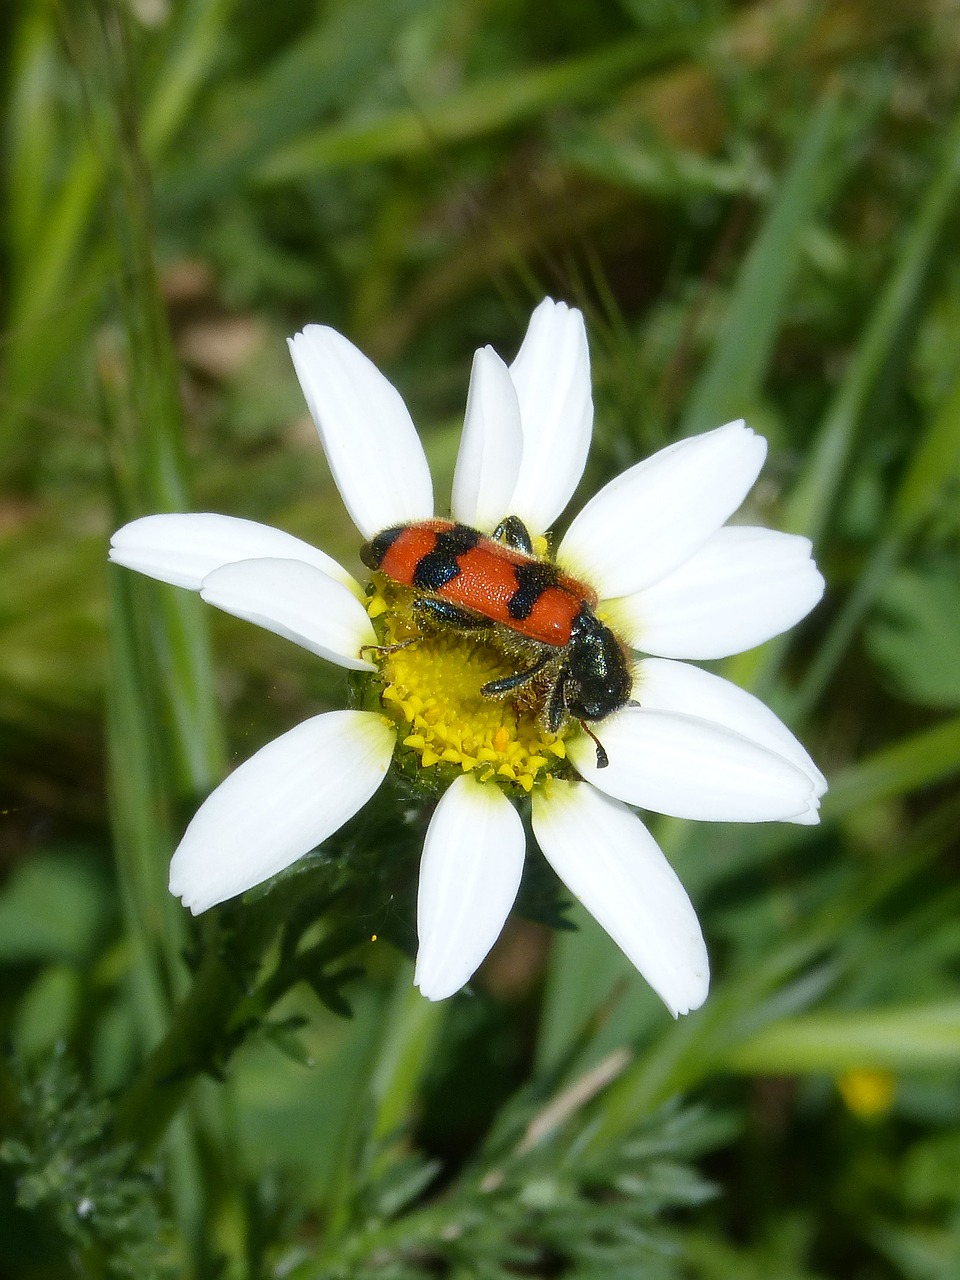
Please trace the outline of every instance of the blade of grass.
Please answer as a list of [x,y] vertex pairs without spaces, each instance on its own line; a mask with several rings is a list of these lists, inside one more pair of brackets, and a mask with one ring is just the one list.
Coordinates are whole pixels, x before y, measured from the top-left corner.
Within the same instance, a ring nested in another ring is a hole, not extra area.
[[355,1093],[358,1112],[345,1133],[328,1193],[326,1238],[335,1239],[352,1219],[359,1193],[399,1159],[408,1142],[424,1076],[428,1072],[447,1006],[425,1000],[412,983],[412,968],[406,961],[399,966],[393,993],[374,1049],[364,1064],[364,1074]]
[[[159,749],[161,734],[142,677],[143,636],[137,637],[138,621],[147,615],[134,601],[140,584],[122,581],[114,574],[110,592],[109,669],[107,729],[107,787],[115,858],[125,934],[131,952],[129,966],[131,1006],[143,1049],[148,1052],[161,1042],[169,1019],[171,990],[183,985],[181,954],[185,943],[182,919],[166,889],[166,864],[173,841]],[[170,1161],[170,1184],[178,1221],[186,1239],[196,1242],[200,1238],[203,1200],[199,1166],[191,1134],[181,1125],[169,1136],[166,1148]]]
[[215,98],[211,114],[227,109],[234,124],[229,134],[221,130],[216,136],[216,145],[184,165],[168,166],[158,185],[157,204],[165,216],[176,219],[213,201],[229,198],[248,185],[250,174],[267,158],[330,113],[343,113],[383,76],[383,68],[395,54],[396,40],[410,9],[406,0],[355,0],[349,5],[329,7],[320,23],[309,25],[293,45],[246,83],[227,82],[220,94],[229,97],[226,107]]
[[753,833],[732,828],[728,839],[713,839],[707,856],[695,846],[696,830],[688,823],[678,828],[677,839],[666,846],[685,883],[699,896],[726,880],[815,841],[862,809],[902,799],[960,776],[960,717],[956,717],[884,748],[831,777],[830,789],[824,797],[819,827],[803,827],[786,824],[771,825]]
[[647,36],[630,38],[609,47],[544,68],[515,73],[509,77],[472,83],[441,101],[394,112],[370,122],[344,124],[313,131],[280,148],[264,160],[254,175],[256,183],[269,186],[313,176],[319,171],[398,158],[434,150],[439,145],[466,141],[517,125],[561,103],[583,100],[608,89],[610,85],[689,50],[703,35],[702,29],[694,28],[679,35],[656,38]]
[[[727,979],[702,1009],[674,1023],[610,1088],[590,1143],[597,1151],[629,1129],[637,1120],[679,1092],[689,1090],[714,1071],[722,1055],[730,1051],[744,1035],[766,1019],[774,1019],[779,1012],[793,1012],[797,1003],[808,1004],[820,996],[832,973],[828,970],[823,974],[814,973],[812,980],[797,982],[797,976],[814,963],[822,951],[823,939],[810,932],[803,938],[786,945],[747,972],[741,972]],[[797,983],[793,991],[786,984]]]
[[[156,719],[146,701],[140,669],[136,619],[145,615],[135,602],[137,584],[113,576],[110,586],[109,674],[107,704],[107,790],[125,936],[130,952],[129,966],[130,1004],[144,1049],[150,1051],[162,1042],[169,1020],[171,990],[182,984],[182,952],[186,942],[181,913],[166,889],[166,867],[173,836],[168,814],[161,811],[165,797],[157,740],[150,731]],[[198,1156],[187,1116],[182,1116],[167,1136],[164,1149],[169,1161],[169,1186],[184,1240],[198,1243],[203,1237],[204,1192]]]
[[[23,425],[21,406],[30,402],[56,369],[75,329],[69,313],[78,308],[78,322],[89,316],[89,305],[100,296],[111,264],[108,256],[94,249],[88,261],[82,258],[110,166],[110,148],[93,142],[93,136],[77,135],[63,175],[53,167],[41,176],[51,185],[40,216],[28,225],[27,251],[12,258],[16,269],[10,280],[5,369],[6,395],[0,403],[0,444],[7,473],[20,463],[17,446]],[[194,0],[174,25],[177,41],[158,73],[144,111],[144,135],[155,150],[153,160],[168,148],[189,115],[199,89],[211,73],[223,46],[223,34],[236,0]],[[32,95],[30,113],[10,115],[10,151],[38,164],[42,156],[43,130],[36,139],[32,130],[43,114],[55,110],[59,86],[55,75]],[[71,26],[78,16],[63,9],[61,19],[76,62],[83,60]],[[100,104],[95,87],[87,98],[88,110]],[[29,10],[24,20],[25,42],[31,37]],[[21,72],[27,76],[33,67],[27,61]],[[36,190],[39,174],[26,188]]]
[[870,608],[903,555],[911,535],[933,514],[947,489],[954,481],[960,468],[960,382],[959,378],[941,408],[931,416],[930,424],[920,441],[893,503],[890,522],[891,532],[875,544],[851,592],[831,626],[795,694],[790,697],[786,713],[792,723],[802,723],[820,701]]
[[[119,19],[107,9],[106,21],[114,27],[113,97],[116,104],[117,161],[122,202],[114,225],[124,269],[119,282],[127,345],[129,410],[121,457],[114,454],[114,470],[120,486],[120,519],[153,512],[183,510],[188,506],[183,443],[184,430],[175,358],[153,254],[149,180],[140,142],[130,60]],[[208,789],[221,775],[225,757],[213,687],[207,623],[199,600],[185,592],[165,590],[155,593],[160,623],[152,629],[150,651],[143,654],[143,680],[159,679],[163,701],[173,720],[174,733],[166,735],[178,788],[189,797]]]
[[786,1019],[764,1028],[727,1053],[721,1060],[724,1067],[737,1072],[769,1074],[817,1072],[833,1073],[858,1067],[903,1071],[952,1066],[960,1064],[960,1001],[943,1004],[913,1005],[878,1009],[812,1013]]
[[19,25],[13,33],[10,78],[9,112],[7,130],[7,192],[11,261],[29,251],[31,237],[41,217],[54,165],[55,122],[53,93],[56,70],[54,26],[50,7],[38,5],[21,9]]
[[[933,263],[960,187],[960,113],[947,131],[937,170],[899,252],[895,254],[890,276],[868,321],[842,381],[828,409],[804,469],[786,505],[783,527],[818,541],[831,518],[861,432],[869,418],[880,389],[891,390],[911,348],[916,331],[915,320],[930,287]],[[893,548],[880,544],[875,550],[866,585],[860,585],[837,623],[826,654],[816,665],[797,704],[781,708],[792,723],[812,706],[846,648],[859,620],[891,566]],[[782,636],[728,663],[726,673],[762,696],[770,698],[790,644],[790,636]],[[941,422],[935,429],[929,460],[924,462],[923,479],[912,480],[925,492],[931,480],[926,467],[940,464],[953,429]]]
[[177,22],[169,24],[175,40],[163,60],[163,67],[143,112],[142,145],[146,154],[156,161],[164,154],[189,116],[198,93],[210,77],[223,56],[224,40],[237,0],[193,0],[180,8]]
[[413,975],[409,963],[400,966],[396,980],[394,997],[380,1042],[380,1055],[373,1071],[370,1084],[375,1110],[370,1136],[373,1143],[382,1143],[392,1136],[402,1134],[413,1118],[415,1102],[425,1073],[431,1065],[433,1052],[447,1006],[424,999],[413,985]]
[[160,764],[154,739],[142,729],[154,719],[146,704],[140,679],[135,632],[136,607],[132,595],[133,584],[111,574],[109,675],[107,703],[107,757],[109,806],[123,913],[128,943],[132,952],[131,975],[135,996],[133,1006],[145,1045],[150,1048],[160,1040],[167,1023],[170,962],[177,966],[182,937],[172,938],[166,915],[165,868],[171,830],[158,809]]
[[765,379],[799,257],[802,238],[820,206],[828,202],[842,170],[826,163],[846,99],[835,90],[827,93],[812,114],[773,203],[741,267],[716,343],[693,389],[681,421],[680,435],[691,435],[748,413],[754,405]]
[[929,286],[932,264],[960,185],[960,113],[947,129],[937,170],[899,251],[895,255],[892,273],[879,298],[835,398],[820,429],[811,456],[786,508],[786,527],[817,541],[831,516],[855,446],[877,386],[890,378],[891,370],[900,368],[915,336],[915,317]]
[[903,797],[930,786],[944,782],[960,773],[960,717],[954,717],[934,727],[903,740],[874,754],[836,777],[824,801],[822,813],[824,823],[834,823],[865,805]]
[[954,484],[960,471],[960,377],[942,405],[932,416],[930,424],[913,456],[898,490],[893,507],[893,527],[901,537],[908,537],[933,515],[949,487]]
[[829,628],[796,690],[781,696],[778,709],[786,721],[794,725],[802,725],[820,701],[855,637],[865,616],[888,580],[903,552],[903,540],[895,535],[879,539],[874,545],[852,589]]
[[[163,962],[164,1008],[151,1008],[151,1023],[168,1022],[171,998],[188,984],[182,957],[185,941],[184,916],[166,889],[166,863],[174,843],[169,817],[179,798],[209,785],[220,773],[223,755],[212,683],[206,627],[195,599],[167,591],[151,610],[148,584],[125,580],[112,587],[114,678],[121,681],[116,714],[109,724],[113,807],[121,893],[128,906],[126,924],[129,938],[152,937]],[[119,516],[183,507],[186,493],[182,423],[175,363],[154,260],[148,176],[140,147],[134,88],[134,72],[125,16],[116,0],[99,0],[99,81],[90,90],[100,89],[108,103],[116,168],[114,234],[124,271],[117,284],[126,345],[113,400],[125,430],[114,433],[111,452]],[[204,1121],[195,1108],[182,1114],[170,1135],[172,1192],[182,1230],[199,1254],[206,1246],[203,1222],[211,1200],[201,1177],[196,1129]],[[151,971],[140,982],[155,989],[160,981],[158,956],[142,955],[142,965]],[[151,1025],[146,1049],[157,1045],[161,1028]]]

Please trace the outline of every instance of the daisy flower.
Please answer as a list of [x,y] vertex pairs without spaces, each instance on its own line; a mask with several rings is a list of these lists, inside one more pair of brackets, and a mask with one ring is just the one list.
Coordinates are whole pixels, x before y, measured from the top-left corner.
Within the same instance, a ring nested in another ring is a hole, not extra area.
[[[792,626],[816,604],[824,589],[806,538],[727,523],[756,482],[767,444],[739,421],[673,444],[612,480],[578,513],[549,559],[596,596],[595,615],[617,637],[633,688],[615,713],[592,723],[609,763],[579,720],[545,726],[545,689],[535,678],[501,698],[483,691],[529,667],[522,632],[423,624],[417,592],[376,571],[364,585],[325,553],[278,529],[218,514],[166,514],[137,519],[115,533],[112,561],[201,594],[203,599],[361,675],[360,706],[313,716],[263,748],[218,786],[190,823],[171,863],[170,889],[196,914],[265,881],[326,840],[373,796],[392,765],[438,799],[426,833],[418,884],[416,985],[432,1001],[452,995],[469,980],[498,937],[519,891],[526,839],[516,802],[529,802],[531,828],[542,854],[676,1016],[701,1006],[708,989],[708,959],[690,898],[634,808],[701,821],[816,823],[825,780],[795,737],[760,700],[684,659],[717,659],[751,648]],[[452,519],[490,537],[508,516],[530,531],[535,558],[548,563],[548,532],[566,506],[584,470],[593,422],[588,346],[581,312],[547,298],[535,309],[518,355],[510,367],[488,346],[475,353],[450,506]],[[435,516],[431,476],[413,422],[398,392],[357,348],[331,328],[311,324],[289,342],[295,368],[343,502],[364,539]]]

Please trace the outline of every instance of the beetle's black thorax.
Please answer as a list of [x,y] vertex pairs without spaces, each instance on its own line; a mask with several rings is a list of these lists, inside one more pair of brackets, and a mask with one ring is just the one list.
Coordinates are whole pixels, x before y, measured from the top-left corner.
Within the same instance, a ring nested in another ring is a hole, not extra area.
[[566,664],[568,680],[565,698],[567,710],[577,718],[598,720],[621,708],[628,701],[631,688],[631,673],[623,648],[610,628],[604,625],[585,604],[573,623]]

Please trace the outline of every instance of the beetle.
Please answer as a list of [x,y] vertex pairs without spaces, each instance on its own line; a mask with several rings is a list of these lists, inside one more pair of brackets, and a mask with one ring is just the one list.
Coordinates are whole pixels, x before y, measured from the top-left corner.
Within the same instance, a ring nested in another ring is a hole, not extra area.
[[378,533],[360,549],[362,563],[394,582],[417,591],[414,608],[423,619],[464,632],[505,627],[538,655],[532,665],[515,674],[485,683],[480,692],[489,697],[501,697],[542,676],[551,683],[541,716],[548,731],[557,733],[566,714],[578,720],[596,745],[598,768],[609,765],[607,754],[586,721],[598,722],[629,703],[632,682],[628,652],[612,631],[596,617],[597,595],[590,586],[562,572],[556,565],[534,556],[530,534],[520,518],[511,516],[502,521],[492,537],[454,520],[433,519],[392,526]]

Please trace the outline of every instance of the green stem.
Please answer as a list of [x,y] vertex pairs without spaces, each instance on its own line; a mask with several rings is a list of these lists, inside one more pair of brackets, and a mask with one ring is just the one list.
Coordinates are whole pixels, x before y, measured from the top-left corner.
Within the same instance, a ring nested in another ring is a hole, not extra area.
[[158,1142],[183,1103],[193,1077],[216,1061],[230,1023],[238,1007],[247,996],[234,968],[228,963],[215,938],[211,939],[190,991],[173,1013],[167,1033],[147,1058],[118,1104],[115,1118],[116,1138],[135,1142],[141,1150],[150,1149]]
[[337,922],[319,943],[280,962],[274,972],[251,991],[245,976],[255,972],[289,916],[290,894],[300,888],[287,882],[260,902],[244,907],[243,930],[228,933],[221,918],[215,918],[208,929],[203,956],[190,990],[172,1014],[166,1035],[149,1055],[118,1103],[115,1120],[117,1139],[134,1141],[142,1149],[153,1148],[185,1101],[192,1080],[201,1073],[217,1071],[247,1029],[254,1027],[293,986],[323,971],[326,966],[350,952],[364,941],[368,933],[352,896],[336,900],[345,904],[346,923]]
[[326,1214],[325,1238],[333,1242],[348,1234],[356,1208],[357,1186],[372,1183],[405,1154],[410,1125],[425,1073],[431,1064],[436,1039],[447,1011],[444,1005],[425,1000],[413,984],[412,966],[403,963],[398,969],[393,998],[385,1019],[377,1053],[369,1060],[366,1087],[369,1106],[356,1114],[346,1131],[336,1172],[332,1178]]

